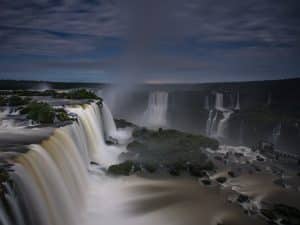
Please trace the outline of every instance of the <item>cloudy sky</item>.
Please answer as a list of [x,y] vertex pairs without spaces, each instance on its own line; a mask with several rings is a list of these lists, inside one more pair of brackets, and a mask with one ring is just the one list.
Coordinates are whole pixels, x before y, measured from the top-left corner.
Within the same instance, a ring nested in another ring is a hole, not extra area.
[[300,77],[300,0],[295,0],[0,0],[0,79],[26,79],[33,80],[123,82],[198,82],[270,79],[293,77]]

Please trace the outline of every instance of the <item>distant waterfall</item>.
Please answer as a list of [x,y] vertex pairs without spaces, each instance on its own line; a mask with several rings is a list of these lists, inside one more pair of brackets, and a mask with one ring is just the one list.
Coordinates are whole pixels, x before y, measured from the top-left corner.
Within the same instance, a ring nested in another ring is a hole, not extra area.
[[227,123],[230,118],[230,117],[233,112],[230,110],[225,110],[221,113],[223,113],[223,118],[219,121],[217,131],[217,137],[221,137],[222,138],[226,137],[225,131],[227,127],[228,124]]
[[109,109],[105,103],[103,103],[102,111],[103,113],[103,120],[105,128],[107,138],[108,137],[115,137],[116,133],[117,133],[117,129],[112,115]]
[[208,118],[206,124],[206,134],[207,136],[211,136],[211,132],[213,117],[213,110],[210,110],[209,113]]
[[148,127],[154,128],[165,127],[167,126],[167,120],[168,100],[168,93],[166,92],[154,92],[149,95],[148,101],[148,105],[146,111],[144,112],[142,124]]
[[8,204],[10,213],[7,212],[2,202],[0,200],[0,224],[7,225],[73,225],[80,224],[81,219],[81,215],[84,210],[87,190],[87,178],[90,162],[94,161],[103,166],[107,166],[111,163],[115,163],[120,150],[112,146],[106,146],[104,139],[104,129],[99,108],[96,102],[88,105],[73,107],[67,107],[66,110],[75,114],[78,116],[78,120],[72,124],[67,126],[55,129],[53,134],[47,139],[38,144],[32,144],[28,146],[29,151],[23,154],[19,154],[11,163],[13,163],[13,171],[9,172],[14,184],[12,189],[8,183],[6,186],[6,205]]
[[104,132],[106,140],[116,139],[119,143],[123,143],[130,137],[131,133],[132,132],[128,132],[128,130],[121,129],[117,129],[113,116],[110,110],[107,105],[103,102],[102,109],[103,118],[104,128]]
[[234,109],[236,110],[240,110],[240,95],[238,91],[237,93],[236,104]]
[[2,112],[2,110],[0,110],[0,119],[5,118],[9,113],[9,108],[5,108]]
[[215,103],[215,109],[219,110],[223,110],[223,94],[221,93],[216,93],[216,94],[215,98],[216,96]]
[[281,133],[281,128],[282,126],[280,122],[277,126],[275,126],[272,132],[272,141],[275,147],[277,145],[279,137],[280,137]]
[[215,111],[215,114],[212,121],[210,129],[210,136],[215,136],[215,133],[217,125],[218,111]]

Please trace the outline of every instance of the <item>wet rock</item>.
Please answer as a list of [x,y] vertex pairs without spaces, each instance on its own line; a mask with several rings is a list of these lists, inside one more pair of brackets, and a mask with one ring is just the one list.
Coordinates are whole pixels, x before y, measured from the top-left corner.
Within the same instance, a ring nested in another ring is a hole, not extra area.
[[203,170],[203,166],[199,165],[189,165],[189,172],[191,176],[199,177],[203,177],[208,175],[207,174],[206,171]]
[[228,175],[231,177],[236,177],[237,175],[232,171],[228,171]]
[[238,158],[245,156],[243,155],[245,154],[241,153],[236,152],[236,153],[233,154]]
[[240,194],[237,199],[238,202],[240,203],[249,202],[249,197],[247,195],[241,194]]
[[222,161],[224,159],[220,156],[215,156],[214,159],[220,161]]
[[285,183],[284,179],[280,179],[282,178],[274,180],[274,182],[273,183],[281,187],[285,188],[286,187],[286,183]]
[[220,177],[216,178],[216,181],[221,184],[225,183],[227,180],[227,178],[225,177]]
[[142,166],[147,172],[152,173],[156,172],[157,170],[157,166],[156,165],[147,163],[148,164],[143,164]]
[[140,166],[137,164],[131,161],[125,161],[125,162],[115,165],[110,166],[108,169],[108,173],[112,175],[118,175],[129,176],[131,173],[136,172],[140,170]]
[[300,213],[299,209],[289,206],[282,204],[275,204],[274,206],[268,209],[261,209],[261,214],[269,220],[274,222],[279,220],[281,224],[292,225],[299,225],[300,223]]
[[211,180],[207,179],[202,179],[201,182],[205,185],[211,185],[212,181],[211,183]]
[[104,140],[106,141],[106,144],[111,145],[117,145],[118,144],[118,140],[117,139],[110,136],[106,138],[108,139]]
[[256,160],[261,162],[265,161],[263,157],[262,159],[262,157],[258,155],[257,157],[256,155]]
[[116,119],[114,120],[117,128],[121,128],[132,127],[136,127],[136,125],[123,119]]

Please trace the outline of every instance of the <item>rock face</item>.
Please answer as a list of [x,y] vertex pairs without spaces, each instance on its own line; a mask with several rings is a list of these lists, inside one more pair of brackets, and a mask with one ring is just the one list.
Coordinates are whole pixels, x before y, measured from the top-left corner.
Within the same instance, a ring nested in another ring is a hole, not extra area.
[[276,222],[280,221],[280,224],[295,225],[299,225],[300,223],[300,211],[296,208],[282,204],[275,204],[274,206],[268,209],[261,209],[261,214],[271,222],[277,224]]
[[216,140],[199,135],[194,135],[174,130],[166,130],[160,129],[157,131],[151,131],[144,128],[140,129],[136,129],[133,133],[134,141],[127,146],[128,152],[123,154],[121,159],[134,161],[134,164],[139,166],[144,172],[154,173],[160,170],[164,170],[173,176],[178,176],[184,173],[188,173],[193,176],[202,177],[206,175],[205,170],[214,170],[214,165],[207,157],[203,150],[205,148],[217,149],[219,144]]
[[134,124],[127,121],[123,119],[116,119],[114,120],[116,124],[117,129],[118,128],[122,128],[131,127],[136,127],[136,125],[134,125]]
[[139,171],[140,169],[139,165],[131,161],[126,161],[117,165],[113,165],[108,168],[108,173],[112,175],[118,175],[129,176],[131,173]]

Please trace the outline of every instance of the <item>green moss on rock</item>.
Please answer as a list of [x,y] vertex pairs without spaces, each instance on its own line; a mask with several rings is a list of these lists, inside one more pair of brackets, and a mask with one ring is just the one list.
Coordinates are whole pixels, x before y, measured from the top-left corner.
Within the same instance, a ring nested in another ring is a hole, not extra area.
[[112,165],[108,168],[108,173],[112,175],[118,175],[129,176],[131,173],[136,172],[140,170],[140,166],[132,161],[126,161],[120,164]]
[[157,131],[148,130],[144,128],[140,129],[136,129],[133,133],[134,141],[127,146],[128,152],[123,154],[122,159],[133,159],[140,164],[144,171],[152,173],[158,171],[158,169],[166,170],[171,176],[178,176],[188,171],[193,176],[199,177],[207,170],[212,170],[215,168],[213,163],[209,161],[203,149],[209,147],[215,150],[218,146],[218,141],[199,135],[194,135],[174,130],[166,130],[160,129]]
[[60,121],[63,122],[72,120],[69,116],[67,112],[63,109],[57,109],[55,110],[56,114],[56,118]]
[[71,91],[66,94],[67,96],[67,98],[72,99],[100,99],[94,92],[84,89],[76,89]]
[[55,112],[54,110],[49,104],[40,102],[33,102],[29,104],[26,107],[21,110],[21,114],[27,114],[27,118],[35,121],[39,123],[44,123],[46,124],[53,123],[55,118]]

